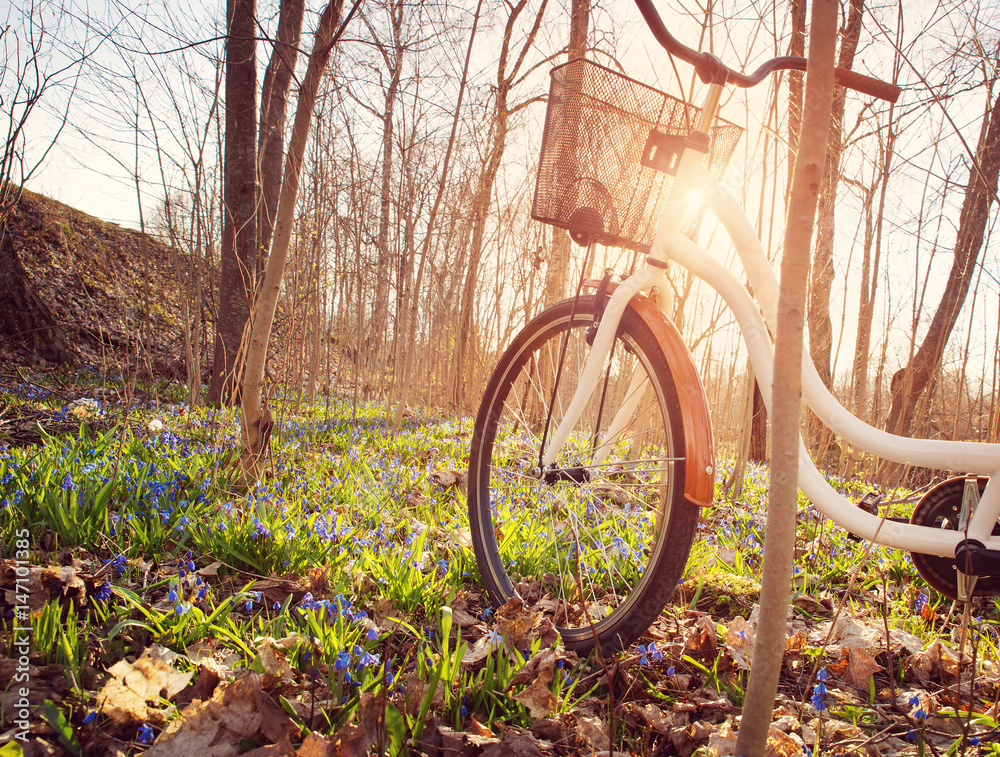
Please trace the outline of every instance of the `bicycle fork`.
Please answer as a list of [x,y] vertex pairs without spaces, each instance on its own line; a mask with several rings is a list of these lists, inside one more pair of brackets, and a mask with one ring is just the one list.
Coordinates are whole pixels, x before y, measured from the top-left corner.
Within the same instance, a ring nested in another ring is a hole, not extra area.
[[[554,432],[542,458],[542,473],[551,467],[583,412],[584,408],[597,386],[614,342],[621,319],[632,298],[642,291],[664,283],[664,269],[647,264],[643,269],[629,277],[614,290],[606,306],[578,385],[564,416]],[[635,371],[631,379],[625,402],[618,410],[609,428],[597,445],[592,465],[598,465],[604,460],[639,403],[644,389],[642,385],[647,380],[641,371]]]

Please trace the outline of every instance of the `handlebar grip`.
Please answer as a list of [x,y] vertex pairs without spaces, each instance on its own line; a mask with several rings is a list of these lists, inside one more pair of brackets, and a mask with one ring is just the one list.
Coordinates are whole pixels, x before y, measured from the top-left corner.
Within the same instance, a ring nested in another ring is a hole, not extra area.
[[836,68],[835,73],[836,83],[847,88],[877,97],[894,104],[902,92],[902,88],[894,84],[860,74],[853,71],[841,68]]

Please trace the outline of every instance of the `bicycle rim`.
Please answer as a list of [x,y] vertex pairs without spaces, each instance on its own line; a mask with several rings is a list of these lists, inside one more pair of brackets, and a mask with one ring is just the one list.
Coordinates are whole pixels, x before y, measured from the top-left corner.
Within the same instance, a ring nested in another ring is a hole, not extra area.
[[[667,362],[651,332],[632,309],[627,310],[596,390],[556,461],[555,470],[540,478],[537,469],[542,441],[558,425],[572,397],[590,349],[585,334],[594,321],[594,297],[556,304],[528,325],[503,356],[489,384],[477,420],[470,463],[470,520],[478,564],[490,595],[497,604],[519,595],[529,610],[544,612],[556,624],[566,647],[586,651],[598,641],[607,649],[626,647],[646,629],[672,595],[683,572],[694,531],[697,510],[683,499],[684,443],[677,396]],[[618,416],[630,399],[634,410]]]

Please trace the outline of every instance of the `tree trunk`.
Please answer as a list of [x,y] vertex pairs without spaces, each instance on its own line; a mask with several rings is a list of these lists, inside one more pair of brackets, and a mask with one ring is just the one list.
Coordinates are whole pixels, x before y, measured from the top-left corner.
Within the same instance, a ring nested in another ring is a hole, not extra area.
[[[551,231],[551,251],[545,279],[545,306],[556,303],[565,297],[566,284],[571,256],[571,241],[566,231],[554,226]],[[570,32],[568,50],[568,60],[586,56],[589,21],[590,0],[571,0]]]
[[755,376],[751,404],[751,433],[748,451],[748,459],[758,463],[767,463],[767,440],[766,436],[767,420],[767,412],[760,389]]
[[402,70],[404,48],[401,36],[403,17],[403,0],[397,0],[390,8],[392,35],[392,49],[388,49],[379,41],[373,28],[371,32],[390,75],[382,116],[382,155],[379,224],[376,243],[377,253],[375,296],[370,334],[369,357],[376,365],[383,365],[382,357],[388,324],[388,310],[391,254],[389,238],[389,230],[391,218],[391,180],[393,168],[394,114]]
[[801,398],[801,374],[806,286],[809,276],[810,243],[827,143],[834,77],[834,55],[836,47],[837,0],[813,0],[808,76],[802,133],[807,138],[800,140],[785,230],[785,248],[781,265],[781,294],[779,300],[771,400],[772,422],[772,461],[757,632],[754,646],[753,661],[735,753],[755,757],[765,752],[785,647],[790,582],[794,558]]
[[[788,136],[788,178],[786,190],[786,199],[792,185],[800,136],[803,110],[804,74],[798,71],[789,71]],[[791,0],[790,12],[792,24],[791,38],[787,55],[799,57],[805,56],[806,20],[806,0]]]
[[242,392],[242,443],[241,466],[246,483],[259,478],[269,445],[271,426],[270,413],[263,407],[262,393],[267,351],[294,223],[294,210],[298,192],[300,173],[318,88],[336,40],[335,34],[344,0],[330,0],[320,18],[306,73],[299,92],[296,113],[283,177],[276,221],[273,247],[262,282],[252,327]]
[[227,0],[228,33],[226,43],[226,127],[223,178],[223,226],[219,291],[219,307],[214,362],[210,391],[212,402],[234,404],[243,364],[243,339],[253,297],[254,267],[257,247],[256,228],[257,183],[256,178],[256,100],[257,86],[255,26],[256,22],[255,0]]
[[[843,151],[843,121],[845,110],[845,88],[836,86],[834,93],[829,134],[829,141],[817,215],[816,240],[809,291],[808,324],[810,355],[824,384],[830,388],[832,380],[832,325],[830,315],[830,299],[834,275],[833,257],[835,208],[841,156]],[[842,30],[838,67],[851,70],[860,34],[864,0],[851,0],[846,27]],[[817,420],[809,437],[814,437],[820,426]]]
[[854,384],[854,413],[860,418],[875,423],[875,416],[869,413],[867,398],[869,359],[875,300],[880,276],[881,244],[885,203],[890,168],[894,154],[896,135],[893,120],[895,105],[889,107],[887,119],[888,131],[880,169],[878,210],[873,212],[873,197],[865,197],[865,216],[866,228],[862,267],[858,325],[856,337],[852,380]]
[[260,187],[260,204],[257,215],[258,243],[257,275],[262,277],[271,240],[280,189],[284,142],[285,120],[290,84],[296,65],[304,11],[304,0],[281,0],[276,42],[263,79],[259,123],[258,152]]
[[921,345],[906,365],[893,376],[891,383],[891,405],[885,428],[895,434],[907,435],[911,426],[916,402],[934,373],[940,366],[945,347],[968,293],[996,190],[1000,165],[1000,95],[998,95],[988,116],[988,125],[981,132],[975,163],[972,167],[960,215],[952,268],[949,274],[944,293]]

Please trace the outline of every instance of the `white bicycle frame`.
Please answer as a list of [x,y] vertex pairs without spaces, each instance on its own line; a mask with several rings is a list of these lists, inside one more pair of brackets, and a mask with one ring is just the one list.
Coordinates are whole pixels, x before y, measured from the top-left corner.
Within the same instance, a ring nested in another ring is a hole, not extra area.
[[[679,161],[673,186],[644,268],[626,279],[609,298],[577,389],[542,458],[542,465],[551,467],[597,385],[625,309],[634,295],[659,287],[658,305],[669,318],[672,314],[672,302],[664,279],[666,262],[672,260],[691,271],[719,293],[737,319],[765,405],[770,412],[774,349],[771,334],[775,332],[780,285],[749,219],[738,204],[703,165],[703,153],[686,148]],[[829,428],[861,450],[898,463],[955,471],[961,476],[991,476],[980,497],[976,486],[967,486],[962,515],[967,524],[963,531],[893,522],[863,510],[835,491],[818,471],[800,437],[798,486],[820,511],[843,528],[880,545],[944,557],[954,557],[957,545],[968,538],[980,541],[987,549],[1000,550],[1000,536],[990,535],[1000,516],[1000,444],[906,438],[882,431],[857,418],[838,401],[823,384],[806,349],[803,356],[802,393],[810,408]],[[706,208],[714,213],[730,237],[760,306],[756,304],[737,277],[679,231],[682,217],[692,193],[700,197]],[[634,411],[634,402],[620,407],[598,450],[594,465],[599,465]],[[718,106],[721,86],[711,85],[697,130],[707,133]],[[626,396],[639,397],[638,387],[631,387]]]

